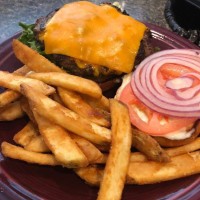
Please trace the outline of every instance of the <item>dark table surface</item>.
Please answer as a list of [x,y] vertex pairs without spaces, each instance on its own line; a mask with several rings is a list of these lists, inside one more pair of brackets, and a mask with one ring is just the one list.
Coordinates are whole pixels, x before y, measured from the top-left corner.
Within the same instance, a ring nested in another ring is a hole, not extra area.
[[[20,31],[20,27],[18,26],[18,22],[28,23],[26,24],[34,23],[37,18],[47,15],[51,11],[62,6],[63,5],[72,1],[66,0],[47,0],[43,1],[39,0],[0,0],[0,43],[5,40],[10,36],[11,36],[18,31]],[[164,9],[166,0],[126,0],[124,1],[119,1],[126,11],[134,18],[138,20],[147,22],[158,25],[165,28],[170,29],[166,22],[164,16]],[[4,193],[0,191],[0,200],[7,200],[9,199]],[[116,2],[108,0],[104,1],[94,0],[93,2],[97,3],[106,2]]]
[[[15,33],[21,29],[18,25],[18,22],[28,23],[26,24],[34,23],[37,18],[47,15],[48,13],[56,8],[58,8],[67,3],[73,1],[69,0],[47,0],[43,1],[39,0],[0,0],[0,43],[7,38]],[[125,0],[123,1],[119,1],[127,11],[132,17],[138,20],[152,23],[163,27],[169,29],[164,17],[164,9],[166,0]],[[92,0],[96,3],[107,2],[115,2],[115,0]]]

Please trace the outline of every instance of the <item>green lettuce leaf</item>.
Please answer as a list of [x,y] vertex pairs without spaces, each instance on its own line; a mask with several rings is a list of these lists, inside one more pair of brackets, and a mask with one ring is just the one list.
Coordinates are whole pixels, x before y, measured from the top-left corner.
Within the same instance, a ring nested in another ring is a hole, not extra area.
[[[19,38],[18,39],[19,41],[28,46],[39,53],[40,54],[45,57],[52,62],[57,65],[55,61],[52,56],[53,55],[49,55],[45,54],[45,51],[41,49],[41,47],[39,43],[35,38],[33,31],[35,25],[33,24],[31,24],[27,25],[20,22],[19,21],[19,26],[21,27],[23,31]],[[70,71],[65,68],[64,69],[61,65],[60,68],[64,70],[68,73],[70,73]]]
[[23,32],[19,38],[17,39],[20,41],[24,44],[28,46],[36,51],[42,55],[46,54],[45,53],[41,48],[39,42],[37,41],[36,40],[34,36],[33,30],[34,26],[34,24],[27,25],[20,22],[19,21],[19,26],[21,26],[21,27],[23,31]]
[[27,25],[20,22],[19,21],[19,26],[21,27],[23,31],[19,38],[18,39],[19,41],[28,46],[39,53],[40,54],[48,59],[52,62],[54,62],[51,55],[49,55],[45,54],[45,51],[41,49],[41,47],[39,43],[35,38],[33,31],[35,25],[33,24],[31,24]]

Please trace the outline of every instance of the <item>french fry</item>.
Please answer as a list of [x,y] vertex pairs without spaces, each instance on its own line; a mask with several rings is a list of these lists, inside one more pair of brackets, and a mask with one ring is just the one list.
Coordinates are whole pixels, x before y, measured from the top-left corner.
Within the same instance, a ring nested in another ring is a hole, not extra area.
[[61,165],[55,158],[53,155],[49,154],[45,154],[28,151],[24,149],[21,147],[16,146],[6,142],[2,142],[1,147],[1,151],[4,156],[7,157],[24,161],[28,163],[30,163],[42,165],[50,165],[52,166]]
[[[195,151],[200,149],[200,138],[198,137],[193,141],[185,145],[179,147],[169,148],[164,149],[168,156],[172,157],[188,153]],[[150,159],[148,156],[148,158],[143,154],[139,152],[133,152],[135,153],[131,153],[130,160],[130,162],[141,162],[146,161]],[[108,154],[103,154],[103,156],[99,159],[96,162],[96,163],[105,164],[108,156]],[[98,149],[102,150],[100,151],[108,152],[109,150],[109,146],[105,146],[105,147],[100,145],[96,145]]]
[[13,103],[11,103],[1,108],[0,109],[0,121],[10,121],[23,117],[25,113],[23,111],[21,108],[20,103],[21,102],[17,101]]
[[2,93],[0,95],[0,107],[3,107],[7,105],[20,98],[21,94],[20,93],[13,90],[8,89],[6,90]]
[[22,109],[28,116],[31,121],[36,129],[38,129],[37,123],[33,114],[32,110],[30,108],[28,101],[25,97],[22,97],[20,100],[20,104]]
[[29,151],[35,152],[42,153],[50,152],[50,150],[44,141],[42,136],[40,134],[38,129],[38,125],[33,114],[32,110],[31,110],[28,102],[26,98],[24,97],[23,96],[20,100],[20,103],[23,110],[28,116],[31,121],[31,126],[29,126],[30,131],[29,129],[26,133],[26,128],[25,131],[22,131],[23,135],[23,136],[20,133],[19,138],[19,139],[24,136],[26,139],[27,135],[28,137],[29,131],[35,133],[29,140],[29,142],[23,145],[24,144],[21,144],[24,148],[25,149]]
[[103,154],[100,158],[95,161],[95,164],[105,164],[106,163],[108,158],[108,154],[104,154],[103,152]]
[[49,98],[45,96],[41,93],[35,90],[31,87],[25,84],[21,84],[21,91],[27,98],[29,102],[29,104],[37,113],[45,118],[49,119],[52,122],[63,127],[64,128],[93,142],[99,144],[106,144],[110,142],[111,140],[111,132],[108,128],[101,127],[89,121],[75,113],[69,110],[58,103]]
[[[31,122],[29,122],[25,127],[14,136],[14,141],[22,146],[27,150],[40,153],[49,152],[50,150],[47,146],[42,137],[43,136],[38,135],[38,134]],[[96,160],[100,160],[101,157],[103,157],[103,155],[92,143],[85,139],[77,135],[70,133],[70,137],[75,141],[78,146],[85,155],[90,163],[96,163]]]
[[[195,152],[184,154],[177,156],[171,158],[171,162],[166,163],[162,163],[153,161],[135,162],[130,162],[126,178],[126,184],[137,184],[141,185],[146,184],[151,184],[171,180],[188,176],[195,174],[200,173],[200,151],[195,151]],[[102,181],[104,170],[103,168],[97,165],[93,165],[83,168],[79,168],[74,170],[77,175],[84,180],[89,184],[98,186]]]
[[71,75],[66,73],[52,72],[47,72],[45,73],[38,73],[30,74],[28,77],[42,81],[48,84],[60,87],[81,93],[86,94],[95,98],[101,98],[102,94],[101,88],[99,87],[97,83],[91,80],[87,79],[77,76]]
[[54,155],[57,160],[62,163],[67,167],[69,168],[84,167],[88,165],[88,161],[86,157],[83,152],[82,152],[74,141],[70,136],[64,129],[59,126],[49,122],[49,121],[40,116],[36,113],[34,111],[34,115],[36,120],[38,124],[39,130],[44,139],[45,142]]
[[92,143],[82,137],[79,136],[71,133],[70,135],[72,139],[76,142],[79,147],[85,155],[87,158],[90,164],[91,163],[96,163],[96,159],[97,160],[104,156],[103,155]]
[[110,151],[110,144],[102,145],[95,144],[95,145],[100,151],[105,152],[106,152],[106,153]]
[[102,95],[103,96],[99,99],[96,99],[89,96],[88,95],[80,94],[80,95],[86,103],[90,105],[93,108],[103,115],[105,119],[107,119],[109,122],[111,119],[110,114],[109,101],[106,97]]
[[135,153],[131,153],[130,160],[130,162],[139,162],[148,161],[148,158],[143,154],[139,152],[133,152]]
[[195,140],[188,144],[178,147],[170,148],[166,149],[166,151],[168,154],[169,155],[172,157],[179,155],[180,155],[192,152],[200,149],[200,137],[196,138]]
[[30,85],[38,90],[44,94],[47,95],[51,94],[55,92],[55,89],[53,87],[49,86],[46,84],[38,80],[33,79],[17,75],[12,74],[7,72],[1,71],[0,72],[0,86],[14,90],[18,92],[20,92],[20,84],[25,83],[29,85]]
[[197,152],[194,152],[177,156],[171,158],[171,162],[167,163],[160,163],[152,161],[144,162],[134,162],[130,163],[127,175],[127,178],[129,183],[142,185],[143,184],[151,184],[169,180],[171,180],[191,175],[196,174],[200,172],[200,151],[195,151]]
[[[191,142],[185,145],[179,146],[181,147],[166,148],[164,149],[169,156],[172,157],[183,154],[198,150],[199,148],[200,150],[200,139],[199,137],[197,138]],[[150,158],[148,158],[143,154],[139,152],[135,152],[131,154],[130,160],[133,162],[147,161]],[[100,150],[104,152],[109,152],[110,146],[108,145],[94,145]],[[97,159],[97,163],[105,163],[107,158],[107,154],[104,154],[102,158],[98,160]]]
[[128,108],[123,104],[116,100],[112,99],[110,101],[110,106],[112,126],[112,140],[110,152],[106,164],[105,169],[98,196],[97,200],[121,199],[121,197],[124,186],[130,158],[130,152],[132,139],[131,124],[129,116]]
[[[22,95],[20,93],[12,90],[7,89],[9,90],[6,90],[2,93],[0,95],[0,107],[2,107],[9,104],[10,103],[18,99],[20,99],[18,98]],[[13,74],[21,75],[23,76],[27,74],[30,70],[25,64],[24,66],[20,68],[13,72]]]
[[29,122],[23,129],[16,134],[15,135],[13,139],[16,143],[24,147],[25,150],[34,152],[43,153],[50,152],[49,148],[47,146],[44,141],[42,137],[36,129],[32,122]]
[[93,108],[83,100],[79,94],[69,90],[63,89],[65,88],[58,87],[57,90],[59,95],[62,100],[62,101],[68,108],[84,117],[97,124],[101,126],[108,127],[110,127],[110,123],[109,121],[105,119],[104,115],[97,110]]
[[[29,122],[25,127],[14,136],[14,141],[24,147],[26,150],[40,153],[49,152],[50,152],[50,149],[48,148],[41,135],[38,135],[38,134],[31,122]],[[77,135],[70,133],[70,137],[75,141],[78,146],[85,155],[90,163],[96,163],[98,159],[99,161],[103,155],[92,143],[85,139]],[[104,161],[100,162],[100,160],[99,163],[105,163],[105,161],[103,162]]]
[[52,99],[62,105],[64,105],[64,104],[61,99],[59,95],[56,93],[55,93],[51,95]]
[[24,76],[29,72],[31,71],[30,68],[25,65],[21,67],[14,71],[13,74]]
[[[104,173],[104,167],[99,165],[91,165],[86,167],[74,169],[74,172],[82,179],[88,184],[92,186],[100,186],[100,184],[102,181]],[[131,179],[131,178],[127,176],[125,182],[127,184],[134,184]]]
[[151,160],[161,162],[168,162],[170,161],[170,157],[165,150],[162,149],[157,141],[153,139],[150,135],[146,134],[145,134],[137,129],[133,128],[132,130],[133,138],[133,142],[132,140],[133,147],[134,147],[138,150],[146,155],[149,160]]
[[[148,161],[147,157],[143,154],[139,152],[133,152],[135,153],[131,153],[130,158],[130,162],[139,162]],[[107,160],[108,156],[108,154],[103,154],[103,156],[94,162],[97,164],[105,164]]]
[[63,70],[48,60],[32,49],[22,43],[18,40],[13,40],[13,49],[16,57],[23,63],[29,67],[32,71],[39,72],[48,72],[52,71],[57,72],[63,72]]
[[[172,157],[180,155],[189,153],[200,149],[200,139],[199,137],[195,139],[195,140],[188,144],[178,147],[171,148],[165,149],[165,150],[170,157]],[[133,152],[135,153],[131,153],[130,158],[130,162],[141,162],[148,161],[148,158],[143,154],[139,152]],[[107,160],[108,154],[103,154],[103,156],[97,160],[96,161],[95,163],[98,164],[105,164]]]
[[30,121],[24,128],[14,135],[14,136],[13,140],[18,144],[24,147],[25,146],[30,143],[30,142],[34,137],[38,136],[38,133],[33,126],[33,125]]
[[91,106],[94,108],[95,108],[107,111],[108,112],[110,112],[109,101],[106,97],[102,95],[103,96],[99,99],[97,99],[90,97],[91,96],[81,94],[82,98]]
[[42,136],[40,135],[36,135],[38,136],[33,137],[30,142],[26,145],[24,147],[25,150],[34,152],[43,153],[50,152],[50,151],[48,147],[44,141]]
[[[38,133],[31,122],[29,122],[25,127],[14,136],[14,141],[18,144],[22,145],[25,149],[30,151],[42,153],[43,152],[48,152],[50,151],[43,139]],[[94,163],[104,155],[92,144],[92,143],[85,139],[77,135],[70,133],[70,137],[74,140],[85,155],[90,163]]]
[[101,166],[96,165],[92,165],[91,167],[91,165],[87,167],[74,169],[74,171],[79,177],[85,181],[90,185],[95,186],[99,186],[101,181],[102,181],[103,176],[104,172],[104,168]]

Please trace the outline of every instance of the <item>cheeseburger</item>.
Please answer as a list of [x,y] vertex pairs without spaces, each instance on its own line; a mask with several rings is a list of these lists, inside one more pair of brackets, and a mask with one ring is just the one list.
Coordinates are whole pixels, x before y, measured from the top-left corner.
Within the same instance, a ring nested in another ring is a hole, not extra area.
[[[151,35],[149,29],[143,24],[128,16],[126,12],[122,12],[119,8],[109,4],[96,5],[90,2],[84,1],[80,1],[67,4],[44,17],[38,19],[35,24],[30,27],[33,32],[32,42],[27,42],[26,29],[19,40],[33,48],[37,46],[36,50],[40,52],[63,69],[72,74],[93,80],[102,85],[109,87],[111,87],[115,82],[119,82],[119,78],[125,73],[130,73],[136,64],[152,53],[152,49],[149,44]],[[25,30],[26,27],[22,25]]]

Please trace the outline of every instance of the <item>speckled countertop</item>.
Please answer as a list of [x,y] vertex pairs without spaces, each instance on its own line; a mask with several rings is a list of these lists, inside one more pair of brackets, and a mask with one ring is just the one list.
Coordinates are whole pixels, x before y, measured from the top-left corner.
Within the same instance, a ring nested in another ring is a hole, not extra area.
[[[0,44],[4,40],[11,36],[15,33],[21,29],[18,25],[18,22],[28,23],[26,24],[34,23],[37,18],[47,15],[48,13],[56,8],[58,8],[67,3],[73,1],[69,0],[47,0],[43,1],[39,0],[0,0]],[[123,1],[119,1],[130,15],[137,20],[149,22],[169,29],[164,17],[164,9],[166,0],[125,0]],[[92,0],[96,3],[107,2],[114,2],[117,0],[110,0],[112,1],[106,0],[107,1],[101,0]]]

